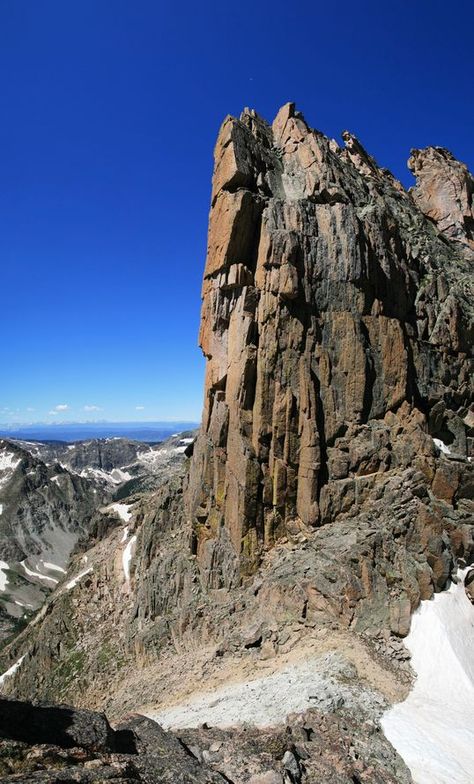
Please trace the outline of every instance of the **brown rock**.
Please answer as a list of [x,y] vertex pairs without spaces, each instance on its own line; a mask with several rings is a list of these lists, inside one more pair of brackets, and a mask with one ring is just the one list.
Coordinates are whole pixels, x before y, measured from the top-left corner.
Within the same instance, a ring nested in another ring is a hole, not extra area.
[[[459,241],[470,242],[472,219],[470,196],[472,180],[466,168],[438,147],[414,152],[409,162],[419,180],[411,199],[388,172],[379,168],[355,137],[345,132],[345,151],[309,127],[292,103],[281,108],[272,126],[247,109],[238,120],[227,116],[217,140],[206,267],[204,277],[200,342],[207,361],[203,427],[192,460],[188,506],[196,533],[198,562],[216,586],[232,584],[239,577],[234,568],[222,569],[219,563],[233,563],[243,577],[256,571],[265,547],[271,546],[296,519],[311,528],[346,514],[371,493],[371,484],[354,484],[353,476],[373,475],[418,460],[425,476],[434,472],[428,461],[435,453],[427,429],[425,411],[443,401],[445,420],[456,424],[455,442],[466,445],[465,424],[452,408],[467,404],[471,391],[466,353],[472,329],[472,314],[455,264]],[[442,465],[433,474],[433,493],[451,503],[459,485],[454,472]],[[372,425],[399,410],[395,430]],[[440,239],[422,213],[435,220],[454,245]]]
[[423,150],[412,149],[408,165],[418,181],[411,192],[416,203],[423,213],[429,217],[447,237],[461,244],[469,257],[474,259],[474,180],[466,165],[456,160],[449,151],[441,147],[429,147]]

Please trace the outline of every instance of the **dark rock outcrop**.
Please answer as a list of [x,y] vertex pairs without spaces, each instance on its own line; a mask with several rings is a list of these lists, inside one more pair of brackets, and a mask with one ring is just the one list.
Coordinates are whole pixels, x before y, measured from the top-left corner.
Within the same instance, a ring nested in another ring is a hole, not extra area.
[[51,744],[65,748],[78,747],[96,751],[118,751],[116,736],[104,715],[86,710],[80,710],[69,707],[50,704],[37,704],[10,699],[0,698],[0,738],[20,741],[30,744]]
[[176,737],[163,731],[158,725],[143,717],[136,717],[114,731],[103,714],[62,705],[40,704],[0,699],[0,776],[2,781],[49,784],[60,782],[81,782],[85,784],[96,784],[100,781],[131,782],[182,784],[224,784],[225,779],[197,760]]
[[[320,776],[332,784],[351,784],[355,781],[365,784],[409,784],[410,778],[406,768],[374,726],[367,724],[362,730],[349,720],[329,720],[312,710],[278,730],[260,730],[223,731],[206,728],[186,731],[180,735],[165,731],[153,721],[138,715],[128,719],[113,730],[104,715],[65,706],[44,705],[0,700],[0,778],[6,782],[52,784],[75,782],[87,784],[110,781],[119,783],[140,782],[147,784],[244,784],[298,784],[319,780]],[[341,744],[345,749],[345,759],[340,756]]]

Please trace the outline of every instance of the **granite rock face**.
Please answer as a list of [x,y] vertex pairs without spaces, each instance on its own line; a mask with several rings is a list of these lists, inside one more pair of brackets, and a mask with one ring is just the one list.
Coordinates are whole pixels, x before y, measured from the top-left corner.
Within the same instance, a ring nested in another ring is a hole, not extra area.
[[452,240],[461,244],[461,249],[469,258],[474,259],[474,179],[464,163],[457,161],[449,151],[440,147],[429,147],[424,150],[412,150],[408,165],[418,181],[411,191],[414,201],[423,213],[429,217],[443,233]]
[[[465,458],[467,439],[464,420],[471,397],[468,354],[472,345],[472,282],[468,261],[472,227],[472,179],[464,166],[437,148],[413,153],[409,163],[420,180],[411,197],[387,170],[381,170],[352,135],[344,132],[345,149],[310,127],[290,103],[282,108],[271,126],[247,109],[238,120],[228,116],[221,127],[216,147],[207,259],[204,277],[200,342],[207,361],[202,431],[195,448],[191,471],[189,510],[194,523],[197,557],[212,587],[234,585],[257,569],[263,552],[290,529],[320,526],[334,520],[341,510],[340,489],[353,477],[410,465],[413,454],[397,455],[389,429],[395,415],[402,428],[417,419],[416,437],[443,435]],[[434,454],[427,441],[421,451],[428,457]]]
[[[71,564],[72,589],[57,587],[40,613],[2,653],[3,692],[20,698],[53,699],[106,710],[113,718],[144,706],[161,707],[187,699],[205,686],[212,694],[218,678],[251,680],[257,667],[277,670],[284,658],[343,651],[355,666],[354,679],[368,684],[388,702],[402,699],[411,677],[403,641],[418,603],[444,588],[460,566],[474,562],[474,493],[472,385],[473,285],[468,208],[471,179],[463,166],[435,148],[411,156],[419,183],[411,194],[373,160],[351,133],[343,133],[344,148],[310,128],[290,103],[282,108],[272,126],[250,111],[224,121],[217,143],[200,339],[207,360],[203,422],[196,442],[180,445],[189,460],[154,492],[134,495],[130,514],[99,536]],[[362,716],[360,708],[319,705],[320,714],[302,716],[268,732],[209,729],[210,743],[192,732],[183,742],[216,773],[241,784],[320,780],[337,783],[410,781],[410,775],[378,729],[379,711]],[[442,159],[432,193],[441,193],[447,212],[433,213],[425,175],[438,153]],[[251,767],[243,750],[251,748],[254,760]]]

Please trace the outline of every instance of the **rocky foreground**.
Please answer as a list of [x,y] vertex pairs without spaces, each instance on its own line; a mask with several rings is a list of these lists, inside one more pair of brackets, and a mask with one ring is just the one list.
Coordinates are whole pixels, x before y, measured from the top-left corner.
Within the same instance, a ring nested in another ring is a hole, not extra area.
[[[139,494],[113,530],[101,530],[70,566],[70,589],[53,591],[34,620],[3,650],[4,691],[17,699],[53,700],[106,711],[114,722],[132,711],[152,716],[176,729],[199,772],[182,781],[212,774],[239,784],[290,782],[410,782],[410,774],[379,728],[382,711],[407,696],[413,677],[404,641],[418,605],[448,587],[461,565],[466,569],[474,559],[474,419],[472,399],[474,181],[466,167],[441,148],[413,151],[409,163],[418,181],[409,193],[346,132],[343,147],[310,127],[292,104],[287,104],[270,125],[252,111],[224,120],[216,147],[200,339],[207,362],[202,427],[182,469],[150,492]],[[234,707],[249,683],[261,700],[280,673],[289,671],[294,688],[273,695],[271,730],[255,719],[245,728]],[[214,696],[214,729],[202,729],[202,706]],[[313,686],[304,692],[298,679],[306,666]]]
[[[166,732],[155,722],[139,715],[128,718],[113,729],[104,715],[67,706],[45,705],[0,699],[0,778],[7,782],[49,784],[68,782],[95,784],[110,781],[122,784],[141,782],[148,784],[234,784],[243,780],[253,784],[299,784],[303,781],[319,781],[322,775],[326,784],[343,784],[368,782],[390,784],[410,782],[408,772],[375,726],[368,724],[362,729],[344,720],[331,720],[313,710],[297,717],[278,732],[247,729],[228,732],[207,727],[179,734]],[[341,760],[341,747],[346,753]]]

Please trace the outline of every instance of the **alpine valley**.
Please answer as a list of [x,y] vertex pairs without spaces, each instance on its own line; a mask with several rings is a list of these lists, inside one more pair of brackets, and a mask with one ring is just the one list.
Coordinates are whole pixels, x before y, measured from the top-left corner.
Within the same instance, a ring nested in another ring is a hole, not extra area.
[[206,359],[203,419],[199,432],[183,432],[157,445],[116,438],[64,443],[0,441],[0,693],[0,778],[7,782],[216,782],[236,784],[469,784],[474,768],[474,569],[474,423],[471,355],[474,329],[474,178],[444,147],[412,150],[408,164],[417,181],[409,192],[371,157],[352,134],[343,132],[343,146],[310,128],[293,104],[286,104],[270,125],[252,110],[225,119],[217,138],[199,342]]

